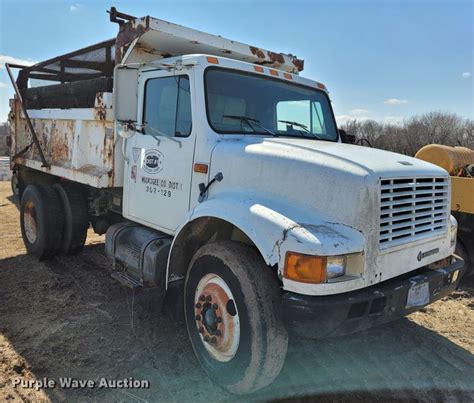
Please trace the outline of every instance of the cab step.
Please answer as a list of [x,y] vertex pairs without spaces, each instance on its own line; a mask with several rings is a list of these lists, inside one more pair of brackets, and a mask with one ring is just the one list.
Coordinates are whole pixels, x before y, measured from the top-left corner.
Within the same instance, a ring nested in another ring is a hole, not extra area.
[[125,272],[121,271],[115,271],[111,273],[111,277],[123,285],[129,287],[127,288],[135,289],[141,287],[142,287],[141,281],[133,276],[132,276]]

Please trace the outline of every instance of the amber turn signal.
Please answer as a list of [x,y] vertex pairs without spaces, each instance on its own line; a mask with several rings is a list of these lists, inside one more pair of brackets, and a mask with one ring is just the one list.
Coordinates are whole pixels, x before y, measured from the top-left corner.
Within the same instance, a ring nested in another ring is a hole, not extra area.
[[326,270],[327,258],[325,257],[306,255],[293,252],[287,252],[285,259],[284,277],[291,280],[307,283],[322,283],[326,282]]
[[219,64],[219,62],[217,58],[215,57],[207,57],[207,62],[210,63],[215,64]]
[[194,172],[199,173],[207,174],[208,170],[208,165],[206,164],[195,163],[194,166]]

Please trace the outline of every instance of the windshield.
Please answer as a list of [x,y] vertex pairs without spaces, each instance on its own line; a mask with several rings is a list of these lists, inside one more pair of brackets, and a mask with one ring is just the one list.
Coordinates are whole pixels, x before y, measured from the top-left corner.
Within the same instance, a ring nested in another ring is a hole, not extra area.
[[210,125],[216,132],[226,134],[236,133],[257,134],[311,138],[334,141],[338,139],[337,131],[327,95],[320,90],[260,75],[219,68],[211,68],[206,71],[205,81],[208,118]]

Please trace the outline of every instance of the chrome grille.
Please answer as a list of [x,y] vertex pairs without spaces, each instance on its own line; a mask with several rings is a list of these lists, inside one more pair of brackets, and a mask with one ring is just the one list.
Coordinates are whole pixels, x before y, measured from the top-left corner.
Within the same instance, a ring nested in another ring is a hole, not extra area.
[[447,229],[449,217],[449,179],[442,177],[422,177],[418,178],[400,178],[382,179],[381,184],[379,243],[381,248],[386,248],[428,237],[430,237],[444,233]]

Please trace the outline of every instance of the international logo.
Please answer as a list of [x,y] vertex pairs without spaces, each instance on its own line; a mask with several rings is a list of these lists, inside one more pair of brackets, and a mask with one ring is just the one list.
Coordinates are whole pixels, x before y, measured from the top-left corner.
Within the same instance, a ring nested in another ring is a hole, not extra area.
[[159,172],[163,169],[163,161],[164,157],[162,153],[156,149],[152,149],[145,152],[145,155],[143,169],[147,172],[151,174],[155,174]]

